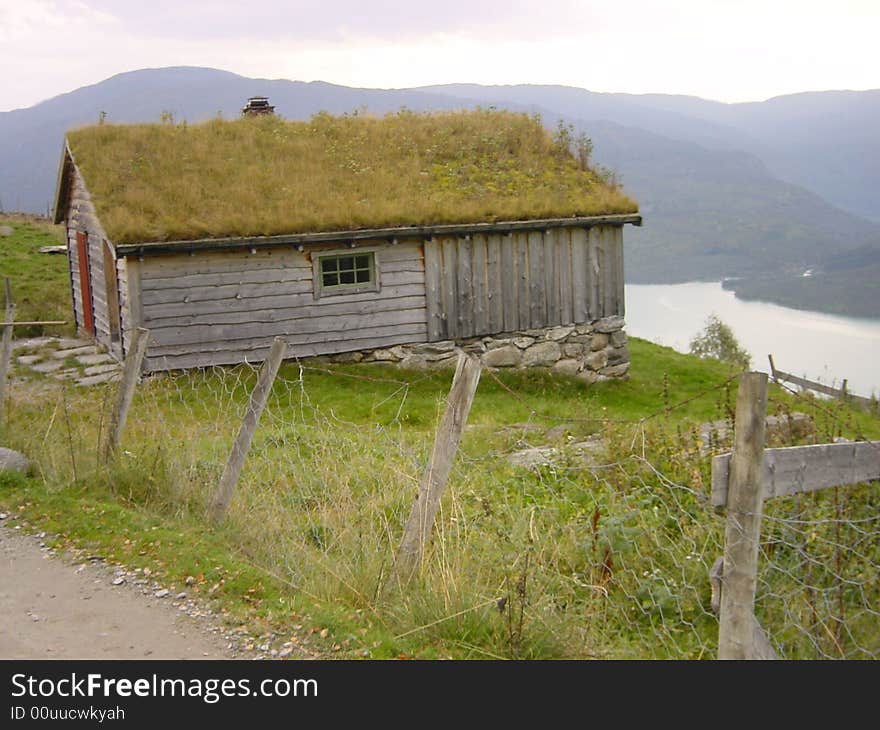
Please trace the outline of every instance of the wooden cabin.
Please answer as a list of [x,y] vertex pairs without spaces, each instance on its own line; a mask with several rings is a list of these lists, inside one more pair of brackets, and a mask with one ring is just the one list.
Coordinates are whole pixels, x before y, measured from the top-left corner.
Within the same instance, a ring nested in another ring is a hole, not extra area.
[[277,335],[288,341],[288,357],[326,356],[351,361],[381,360],[419,367],[450,362],[460,347],[480,355],[489,367],[545,366],[593,380],[625,374],[629,359],[624,328],[623,226],[642,223],[633,202],[577,161],[532,117],[504,112],[481,111],[426,115],[405,112],[383,118],[318,116],[309,122],[288,122],[271,115],[200,125],[100,125],[69,133],[62,153],[54,220],[67,226],[72,303],[78,329],[122,359],[136,327],[151,331],[144,370],[151,371],[261,361]]

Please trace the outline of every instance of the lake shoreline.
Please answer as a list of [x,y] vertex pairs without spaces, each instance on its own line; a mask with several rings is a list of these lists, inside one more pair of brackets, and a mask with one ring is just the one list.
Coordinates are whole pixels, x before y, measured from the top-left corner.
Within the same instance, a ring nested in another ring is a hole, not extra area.
[[625,284],[627,330],[630,335],[671,347],[679,352],[688,352],[691,339],[704,327],[708,316],[713,313],[732,328],[737,338],[752,356],[752,368],[769,372],[768,355],[773,355],[777,368],[833,386],[839,386],[846,378],[850,392],[867,397],[880,391],[880,319],[845,316],[792,308],[769,302],[742,299],[717,281],[673,284]]

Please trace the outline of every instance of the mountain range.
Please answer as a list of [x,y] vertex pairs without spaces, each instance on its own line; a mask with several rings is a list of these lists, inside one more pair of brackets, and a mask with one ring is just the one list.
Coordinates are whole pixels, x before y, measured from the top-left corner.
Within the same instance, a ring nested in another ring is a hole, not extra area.
[[403,89],[359,89],[319,82],[254,79],[215,69],[176,67],[128,72],[23,109],[0,113],[0,209],[47,213],[51,203],[64,132],[73,127],[97,122],[102,115],[109,122],[159,121],[161,114],[192,123],[216,116],[237,117],[248,96],[266,95],[284,118],[302,119],[320,111],[340,114],[363,110],[379,114],[406,108],[419,111],[487,106],[538,113],[549,128],[563,122],[590,137],[594,146],[593,161],[614,171],[640,204],[645,226],[627,232],[627,281],[645,283],[723,280],[740,295],[798,307],[880,318],[880,134],[880,90],[812,92],[778,97],[763,102],[726,104],[688,96],[609,94],[562,86],[487,86],[460,84]]

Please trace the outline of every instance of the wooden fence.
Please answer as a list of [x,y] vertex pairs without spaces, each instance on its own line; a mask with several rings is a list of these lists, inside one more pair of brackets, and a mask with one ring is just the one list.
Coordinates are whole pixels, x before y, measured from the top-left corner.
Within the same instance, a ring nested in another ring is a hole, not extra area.
[[861,408],[880,414],[880,401],[875,398],[866,398],[849,393],[847,389],[847,379],[843,380],[840,388],[836,388],[777,369],[772,355],[768,355],[772,378],[776,381],[785,381],[803,388],[824,394],[839,400],[854,404]]
[[880,441],[840,443],[769,449],[763,448],[767,397],[767,374],[752,372],[742,375],[737,401],[734,452],[714,457],[712,467],[712,505],[727,510],[724,558],[713,567],[710,577],[720,587],[718,659],[768,659],[777,658],[769,639],[756,620],[754,613],[761,521],[764,501],[771,498],[862,482],[880,480]]

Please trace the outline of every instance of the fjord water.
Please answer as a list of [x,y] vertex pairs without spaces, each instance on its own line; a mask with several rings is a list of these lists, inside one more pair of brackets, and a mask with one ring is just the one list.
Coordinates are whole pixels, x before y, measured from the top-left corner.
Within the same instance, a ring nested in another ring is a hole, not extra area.
[[672,285],[626,285],[626,309],[627,331],[631,335],[687,352],[692,338],[703,329],[710,314],[714,313],[731,328],[739,341],[752,355],[752,369],[769,372],[768,354],[773,354],[776,368],[836,387],[846,378],[848,391],[863,396],[880,395],[880,319],[861,319],[793,309],[769,303],[738,300],[732,292],[723,289],[720,282],[691,282]]

